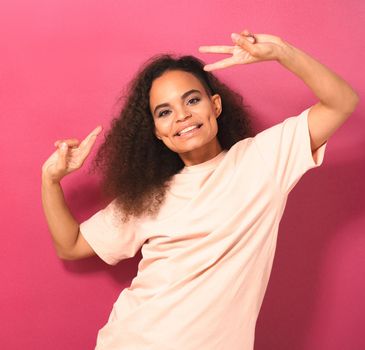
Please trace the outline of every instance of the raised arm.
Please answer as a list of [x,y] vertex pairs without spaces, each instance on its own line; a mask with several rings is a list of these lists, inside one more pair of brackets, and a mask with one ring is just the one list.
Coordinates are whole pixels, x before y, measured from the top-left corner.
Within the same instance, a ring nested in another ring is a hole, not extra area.
[[69,139],[61,141],[56,141],[55,145],[57,149],[45,162],[42,167],[42,203],[44,212],[57,254],[61,259],[71,260],[83,258],[95,255],[94,251],[80,233],[79,227],[79,223],[76,221],[66,203],[60,182],[63,177],[80,168],[89,154],[95,142],[97,135],[101,132],[101,127],[97,127],[80,143],[75,139]]
[[271,60],[275,60],[303,80],[305,84],[309,87],[319,100],[310,110],[308,116],[308,125],[311,138],[311,148],[313,152],[325,142],[347,119],[351,115],[359,101],[359,97],[352,87],[344,80],[322,64],[304,52],[277,36],[266,34],[250,34],[249,30],[244,30],[240,34],[232,33],[231,38],[235,45],[233,46],[203,46],[199,47],[199,52],[210,53],[217,53],[230,54],[233,56],[208,65],[203,68],[208,71],[212,70],[225,68],[237,64],[248,64]]
[[309,111],[308,116],[308,123],[311,139],[311,146],[313,152],[330,138],[330,137],[348,118],[354,111],[359,99],[357,94],[348,83],[332,71],[322,64],[301,50],[284,41],[278,56],[278,62],[297,76],[309,87],[319,100]]

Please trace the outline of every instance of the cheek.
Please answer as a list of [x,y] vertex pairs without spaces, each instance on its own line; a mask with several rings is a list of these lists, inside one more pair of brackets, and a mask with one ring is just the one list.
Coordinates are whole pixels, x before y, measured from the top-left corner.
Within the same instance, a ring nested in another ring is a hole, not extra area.
[[216,119],[215,116],[215,110],[214,106],[213,106],[209,104],[210,105],[205,106],[205,112],[208,117],[211,121],[211,119]]
[[154,128],[156,136],[159,135],[157,136],[162,136],[163,134],[163,128],[162,128],[160,123],[156,123],[155,121],[155,125]]
[[169,136],[171,133],[171,124],[170,122],[166,120],[167,121],[161,121],[157,123],[155,123],[155,128],[156,132],[158,132],[161,137],[165,136]]

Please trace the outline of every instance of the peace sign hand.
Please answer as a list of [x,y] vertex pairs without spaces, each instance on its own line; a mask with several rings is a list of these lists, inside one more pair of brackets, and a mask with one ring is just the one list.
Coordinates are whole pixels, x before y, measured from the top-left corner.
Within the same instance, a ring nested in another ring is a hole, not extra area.
[[54,143],[57,149],[45,162],[42,167],[42,177],[52,182],[58,182],[65,176],[81,167],[89,154],[96,140],[97,135],[102,131],[102,126],[97,126],[81,143],[76,139],[59,140]]
[[199,46],[199,52],[206,53],[216,53],[231,54],[233,56],[204,66],[204,70],[209,71],[220,69],[239,64],[247,64],[264,61],[273,60],[278,60],[280,52],[285,44],[281,38],[273,35],[263,34],[252,34],[246,29],[239,34],[233,33],[231,36],[234,46]]

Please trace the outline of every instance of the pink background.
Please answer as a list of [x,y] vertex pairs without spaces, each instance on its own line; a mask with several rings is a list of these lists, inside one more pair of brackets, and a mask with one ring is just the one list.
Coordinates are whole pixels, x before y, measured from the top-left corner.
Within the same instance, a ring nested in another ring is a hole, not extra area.
[[[1,267],[0,336],[2,349],[94,349],[97,332],[105,323],[114,301],[135,275],[141,255],[123,261],[115,267],[108,266],[97,257],[65,263],[56,256],[41,206],[41,166],[54,150],[53,142],[60,138],[73,137],[82,138],[100,123],[107,129],[111,118],[118,111],[117,99],[142,62],[158,52],[171,52],[196,55],[209,63],[224,57],[211,54],[201,54],[196,50],[200,45],[231,44],[230,33],[247,28],[253,32],[278,35],[322,62],[350,83],[363,99],[365,50],[364,37],[365,2],[359,1],[220,1],[89,1],[17,1],[0,2],[0,68],[1,88],[0,97],[1,139]],[[272,274],[256,328],[255,349],[365,350],[364,328],[365,312],[364,290],[365,284],[364,187],[364,103],[362,99],[356,111],[328,142],[324,164],[306,174],[291,193],[281,224]],[[302,111],[318,100],[300,79],[275,62],[264,62],[259,64],[232,67],[216,72],[219,77],[241,93],[252,109],[256,131],[260,131]],[[65,196],[76,218],[81,222],[103,206],[96,177],[87,174],[90,158],[83,169],[62,180]]]

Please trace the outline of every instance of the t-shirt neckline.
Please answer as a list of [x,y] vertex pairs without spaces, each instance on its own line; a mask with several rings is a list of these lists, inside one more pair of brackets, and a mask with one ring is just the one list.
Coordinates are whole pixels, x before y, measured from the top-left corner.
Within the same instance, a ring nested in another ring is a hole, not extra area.
[[227,152],[228,151],[223,149],[221,152],[214,157],[204,162],[194,165],[188,166],[186,166],[178,173],[183,174],[187,174],[199,172],[213,169],[219,164],[221,160]]

